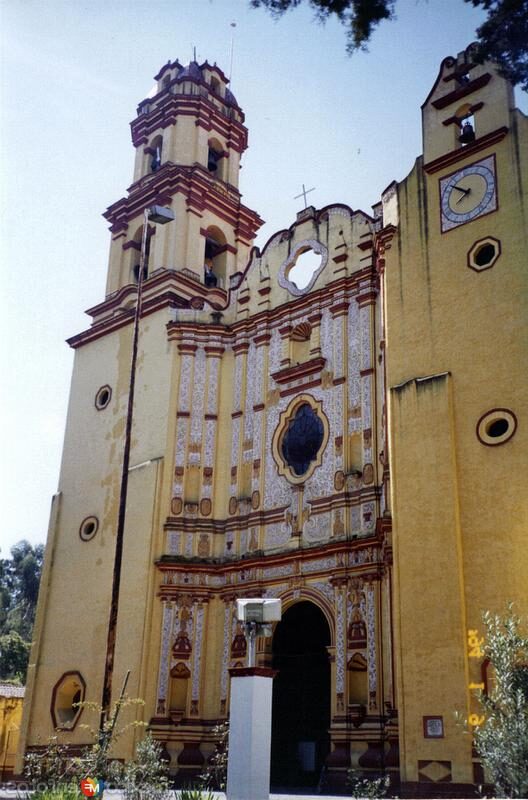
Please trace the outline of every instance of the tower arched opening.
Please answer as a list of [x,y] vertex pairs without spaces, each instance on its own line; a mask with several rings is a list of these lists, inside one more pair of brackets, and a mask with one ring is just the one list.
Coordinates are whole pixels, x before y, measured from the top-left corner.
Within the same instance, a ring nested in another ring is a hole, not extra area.
[[155,136],[145,149],[146,158],[144,169],[144,173],[146,174],[158,171],[162,163],[162,159],[163,139],[162,135]]
[[476,124],[475,117],[473,113],[473,107],[469,104],[465,104],[457,109],[455,116],[459,123],[458,134],[458,143],[462,146],[469,144],[476,139]]
[[211,226],[206,230],[205,237],[204,264],[204,283],[212,288],[218,286],[223,288],[226,284],[227,266],[227,241],[223,232],[217,226]]
[[217,139],[210,139],[208,143],[207,170],[217,178],[224,181],[224,164],[225,166],[224,151],[222,145]]
[[[143,224],[136,231],[132,240],[131,246],[130,267],[131,282],[138,282],[139,277],[141,254],[141,247],[143,232]],[[143,281],[147,279],[148,274],[151,240],[153,230],[149,227],[147,231],[145,254],[145,259],[142,276]]]

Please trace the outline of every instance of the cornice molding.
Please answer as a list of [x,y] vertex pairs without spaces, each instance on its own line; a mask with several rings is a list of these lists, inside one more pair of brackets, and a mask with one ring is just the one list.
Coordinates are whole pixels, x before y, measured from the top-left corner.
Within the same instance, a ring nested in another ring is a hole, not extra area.
[[[432,105],[437,109],[440,110],[451,104],[459,101],[463,98],[468,96],[479,89],[482,88],[488,84],[492,77],[490,73],[486,73],[473,80],[470,80],[467,84],[447,94],[432,101]],[[449,76],[448,80],[452,79],[455,76]]]
[[320,372],[324,367],[326,363],[326,359],[322,357],[318,357],[300,364],[286,367],[270,375],[280,385],[292,382],[293,381]]
[[[177,557],[165,555],[154,563],[160,572],[177,571],[217,574],[222,572],[229,573],[260,568],[264,569],[292,562],[300,567],[297,574],[301,574],[300,565],[307,562],[336,555],[372,548],[380,548],[383,542],[381,537],[375,534],[370,536],[352,540],[343,540],[332,543],[328,542],[310,547],[302,548],[296,547],[279,553],[254,555],[250,554],[244,557],[235,558],[217,563],[207,562],[182,561]],[[370,572],[377,561],[372,561],[357,565],[349,565],[343,564],[343,569],[347,571],[358,566]],[[192,593],[195,587],[189,586],[188,591]],[[234,590],[232,586],[225,589]],[[241,584],[240,589],[245,588]]]
[[175,195],[182,194],[186,201],[187,210],[201,213],[205,210],[209,210],[226,221],[233,227],[236,238],[249,246],[263,222],[258,213],[240,203],[240,192],[235,187],[213,178],[203,165],[197,163],[187,166],[177,165],[172,162],[165,162],[153,176],[145,176],[130,188],[130,194],[120,199],[108,207],[102,216],[109,222],[112,233],[126,231],[131,221],[141,217],[145,208],[154,205],[169,205]]
[[[177,94],[168,93],[163,97],[160,92],[152,101],[157,104],[147,113],[141,114],[130,123],[132,141],[135,147],[147,144],[150,136],[154,133],[177,123],[178,117],[187,116],[194,116],[201,125],[209,130],[214,130],[228,141],[228,146],[240,153],[244,152],[248,143],[248,129],[243,125],[243,114],[238,108],[234,107],[240,113],[242,120],[239,121],[223,113],[212,100],[201,95]],[[219,98],[220,102],[225,103],[223,99]]]
[[464,160],[485,149],[502,141],[508,133],[508,127],[504,126],[477,139],[472,143],[462,148],[458,148],[443,155],[423,165],[424,171],[428,174],[433,174],[447,167]]
[[[283,324],[286,308],[293,322],[296,316],[302,317],[310,308],[317,307],[317,312],[309,318],[315,325],[319,320],[322,308],[331,307],[337,294],[352,300],[359,290],[360,283],[372,277],[374,269],[370,266],[350,276],[342,277],[307,296],[292,299],[270,310],[261,311],[228,325],[215,325],[176,320],[167,323],[167,335],[169,340],[178,339],[183,335],[195,337],[197,341],[209,342],[208,338],[213,332],[221,344],[231,347],[239,336],[245,336],[249,339],[259,339],[258,344],[263,346],[267,343],[261,336],[269,336],[272,329]],[[160,268],[144,283],[142,318],[164,308],[203,308],[207,305],[213,310],[224,310],[229,306],[234,289],[226,291],[217,287],[209,288],[183,271]],[[119,329],[133,322],[133,308],[122,309],[122,305],[125,300],[136,296],[138,287],[134,284],[129,284],[108,296],[103,302],[88,309],[86,313],[93,317],[102,317],[88,329],[67,339],[67,343],[74,349]]]

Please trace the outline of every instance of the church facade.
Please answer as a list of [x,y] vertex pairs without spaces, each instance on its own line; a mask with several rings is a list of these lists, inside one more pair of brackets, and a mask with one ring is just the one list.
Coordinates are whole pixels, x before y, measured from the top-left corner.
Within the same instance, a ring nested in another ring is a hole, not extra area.
[[[284,613],[271,638],[258,640],[257,664],[274,667],[272,783],[277,786],[316,786],[344,790],[348,768],[388,773],[409,794],[449,797],[484,779],[469,736],[455,722],[455,710],[476,722],[474,687],[488,682],[481,646],[481,611],[503,612],[509,599],[527,608],[526,514],[522,483],[526,470],[528,381],[520,365],[526,357],[527,162],[527,119],[513,107],[513,91],[492,66],[473,64],[470,48],[456,58],[446,58],[423,108],[424,152],[406,179],[389,185],[370,214],[339,204],[302,210],[290,227],[275,233],[261,249],[251,245],[263,220],[240,201],[238,162],[248,143],[243,114],[217,65],[167,63],[156,77],[158,94],[141,102],[131,128],[136,155],[134,180],[126,195],[107,209],[111,241],[106,298],[88,311],[92,326],[70,339],[75,361],[60,481],[53,503],[21,736],[23,752],[40,746],[56,729],[73,750],[86,743],[90,711],[76,703],[115,701],[128,672],[127,694],[146,704],[123,712],[124,722],[138,713],[170,757],[171,772],[181,784],[201,773],[215,746],[215,726],[229,715],[230,670],[246,666],[247,642],[234,610],[237,597],[280,597]],[[135,728],[121,738],[116,755],[130,759],[139,733]],[[176,219],[163,226],[143,210],[169,206]],[[132,360],[135,376],[134,406],[128,407]],[[131,457],[123,476],[123,448],[128,436]],[[134,355],[134,318],[138,319],[138,348]]]

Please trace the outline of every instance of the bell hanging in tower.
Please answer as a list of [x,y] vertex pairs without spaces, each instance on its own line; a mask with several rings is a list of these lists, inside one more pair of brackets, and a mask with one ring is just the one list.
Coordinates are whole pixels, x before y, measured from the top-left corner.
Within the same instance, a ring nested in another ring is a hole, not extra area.
[[207,167],[209,172],[216,172],[218,168],[218,164],[219,156],[211,147],[208,153],[208,162]]
[[471,123],[467,119],[463,124],[461,132],[459,139],[460,143],[465,144],[472,143],[475,139],[475,134],[474,129]]

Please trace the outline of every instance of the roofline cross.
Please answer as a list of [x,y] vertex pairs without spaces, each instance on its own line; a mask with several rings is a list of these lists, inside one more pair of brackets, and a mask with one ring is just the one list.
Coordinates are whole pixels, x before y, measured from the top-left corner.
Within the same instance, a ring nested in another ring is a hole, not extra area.
[[307,200],[306,196],[309,192],[314,191],[316,187],[314,187],[308,190],[305,189],[305,186],[303,182],[302,187],[302,192],[298,195],[293,198],[296,199],[303,197],[304,199],[304,204],[305,210],[307,207]]

